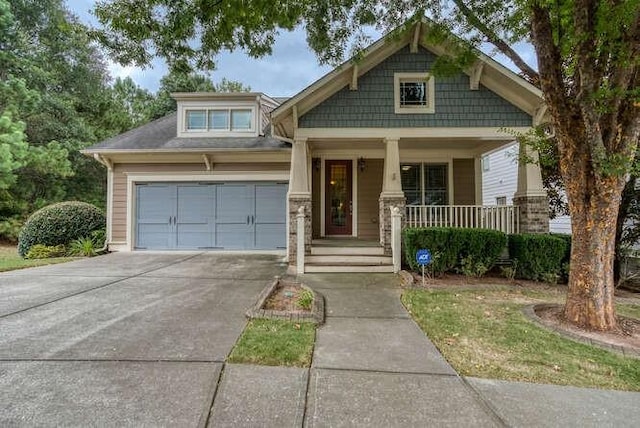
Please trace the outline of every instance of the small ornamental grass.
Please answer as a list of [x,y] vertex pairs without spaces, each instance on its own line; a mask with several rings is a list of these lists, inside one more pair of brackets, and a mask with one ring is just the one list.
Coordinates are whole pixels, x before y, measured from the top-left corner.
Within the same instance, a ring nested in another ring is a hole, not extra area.
[[293,322],[289,321],[256,319],[250,320],[228,359],[229,363],[242,363],[275,366],[286,366],[309,367],[311,362],[315,338],[315,324],[304,322]]

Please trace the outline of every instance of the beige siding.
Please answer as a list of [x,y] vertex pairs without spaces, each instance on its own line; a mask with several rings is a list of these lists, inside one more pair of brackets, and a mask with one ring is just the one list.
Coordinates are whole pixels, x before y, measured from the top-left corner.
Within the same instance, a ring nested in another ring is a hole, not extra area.
[[475,178],[474,159],[453,159],[453,181],[454,199],[453,203],[456,205],[475,205]]
[[382,190],[383,171],[384,159],[367,159],[364,171],[358,171],[357,183],[358,215],[357,221],[358,225],[358,237],[364,239],[379,239],[379,227],[378,223],[379,215],[379,197]]
[[[148,173],[164,174],[181,173],[190,173],[201,174],[207,171],[204,163],[196,164],[114,164],[113,192],[112,242],[126,242],[126,234],[127,204],[129,199],[127,193],[127,174]],[[217,164],[213,163],[213,171],[221,172],[228,171],[289,171],[289,163],[235,163]]]
[[[321,173],[320,169],[312,168],[312,238],[319,238],[321,235]],[[313,165],[320,160],[313,159],[312,165]]]

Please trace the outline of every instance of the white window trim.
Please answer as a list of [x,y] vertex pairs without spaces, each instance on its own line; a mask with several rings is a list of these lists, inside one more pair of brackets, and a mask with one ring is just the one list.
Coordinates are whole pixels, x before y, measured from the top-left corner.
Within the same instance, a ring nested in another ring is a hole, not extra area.
[[[240,102],[236,103],[232,102],[218,103],[214,103],[207,101],[184,101],[178,103],[178,124],[177,133],[179,138],[198,137],[227,137],[240,136],[244,137],[251,136],[259,136],[258,130],[261,125],[260,111],[254,103]],[[227,129],[221,129],[217,130],[213,129],[193,130],[187,129],[187,112],[193,110],[204,110],[206,114],[205,122],[208,128],[209,115],[209,111],[214,110],[225,110],[229,111],[229,120]],[[251,113],[251,128],[244,130],[231,130],[231,117],[230,110],[249,110]]]
[[[396,114],[431,114],[435,113],[435,80],[434,76],[426,72],[421,73],[394,73],[394,105]],[[427,86],[427,106],[419,106],[411,107],[401,106],[400,101],[400,85],[401,81],[413,81],[417,82],[426,80]]]

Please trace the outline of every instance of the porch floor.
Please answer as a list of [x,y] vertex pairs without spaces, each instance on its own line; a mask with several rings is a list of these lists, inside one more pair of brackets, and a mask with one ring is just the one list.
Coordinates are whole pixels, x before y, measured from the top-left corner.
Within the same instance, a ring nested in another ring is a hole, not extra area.
[[312,246],[321,247],[379,247],[380,245],[379,241],[375,240],[368,240],[357,238],[350,237],[346,237],[342,238],[332,237],[333,238],[328,238],[312,239]]

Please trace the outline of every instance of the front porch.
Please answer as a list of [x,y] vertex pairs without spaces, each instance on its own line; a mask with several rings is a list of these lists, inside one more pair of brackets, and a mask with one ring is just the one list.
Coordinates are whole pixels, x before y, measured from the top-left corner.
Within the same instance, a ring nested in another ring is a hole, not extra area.
[[489,136],[466,136],[443,138],[349,138],[306,137],[294,139],[292,146],[289,198],[289,262],[296,265],[298,248],[305,254],[304,271],[394,271],[392,225],[392,208],[398,208],[399,227],[447,227],[488,228],[510,233],[541,231],[539,217],[547,215],[539,168],[532,164],[520,165],[518,191],[514,200],[518,205],[482,206],[482,175],[481,156],[486,152],[510,143],[513,137],[495,131]]

